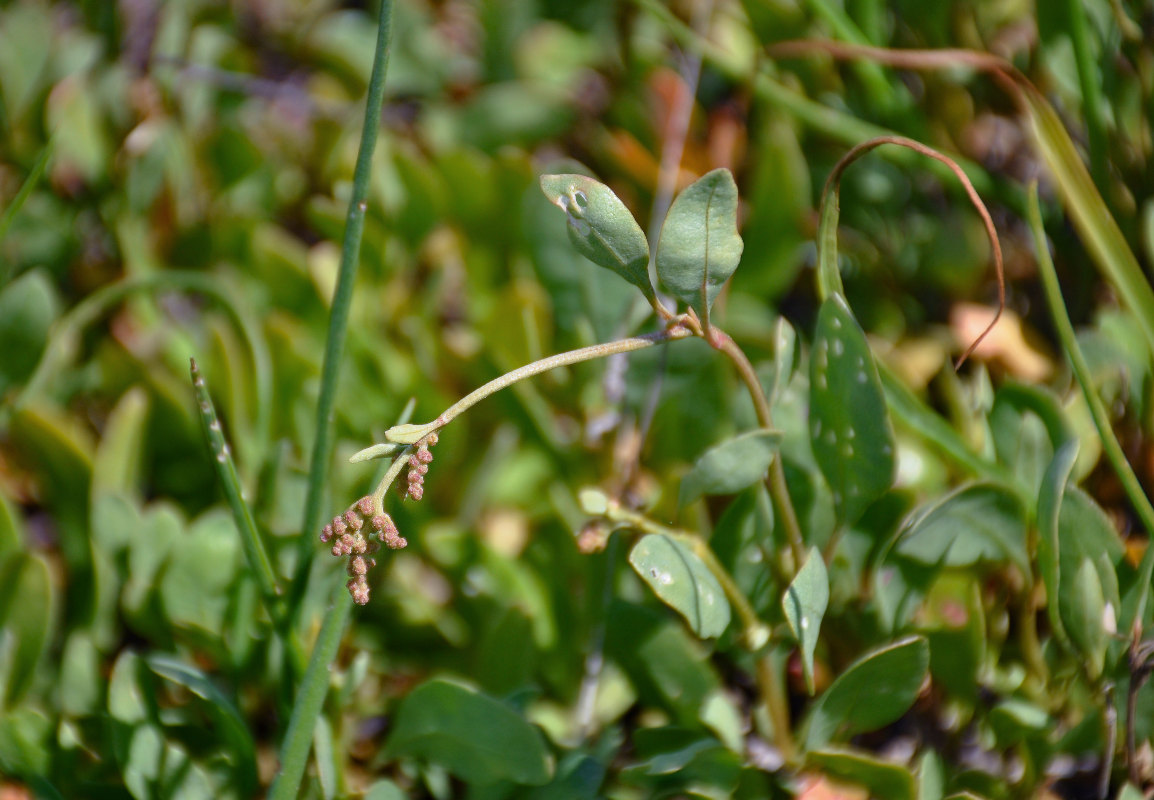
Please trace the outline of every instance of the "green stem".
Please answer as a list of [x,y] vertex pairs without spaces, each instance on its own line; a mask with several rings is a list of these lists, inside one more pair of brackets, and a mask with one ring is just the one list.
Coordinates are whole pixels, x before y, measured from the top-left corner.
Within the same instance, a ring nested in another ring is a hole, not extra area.
[[232,512],[247,560],[254,573],[268,613],[278,634],[288,649],[294,671],[298,677],[305,669],[305,656],[297,633],[284,609],[283,600],[271,562],[248,504],[244,498],[232,456],[205,382],[198,369],[195,359],[191,359],[190,369],[199,408],[202,428],[211,449],[219,478]]
[[280,751],[280,769],[270,788],[268,796],[271,800],[293,800],[297,797],[307,764],[317,719],[321,711],[330,681],[330,672],[351,615],[353,604],[343,584],[334,588],[332,608],[326,616],[296,697],[285,738]]
[[[39,182],[47,166],[53,151],[53,139],[50,139],[42,150],[30,172],[8,206],[0,217],[0,242],[4,238],[15,217]],[[3,273],[0,277],[0,286],[7,282],[9,276]]]
[[[806,552],[799,522],[789,494],[781,458],[779,453],[771,463],[766,483],[775,508],[776,517],[782,524],[793,555],[794,570],[804,562]],[[772,414],[769,403],[751,362],[731,338],[718,328],[714,327],[711,332],[718,347],[734,364],[752,399],[759,427],[773,429]]]
[[[488,382],[459,400],[448,408],[432,422],[421,425],[398,425],[386,432],[387,443],[410,445],[440,429],[477,403],[495,393],[529,377],[560,367],[641,349],[692,336],[694,332],[681,325],[676,325],[658,332],[594,345],[554,355],[522,366]],[[385,448],[377,445],[353,456],[359,460],[362,454]]]
[[367,101],[342,247],[337,283],[332,301],[317,413],[317,432],[312,451],[307,492],[300,544],[301,557],[294,586],[294,597],[299,597],[308,574],[309,556],[314,544],[311,532],[319,528],[323,515],[325,478],[332,451],[332,428],[339,370],[346,334],[365,221],[373,155],[379,132],[391,32],[392,0],[381,0],[376,46],[369,84]]
[[[1056,272],[1049,252],[1037,197],[1037,186],[1032,184],[1029,191],[1028,220],[1035,238],[1039,272],[1058,336],[1082,391],[1102,442],[1103,450],[1149,537],[1154,535],[1154,509],[1126,457],[1113,429],[1108,411],[1095,388],[1089,366],[1078,344],[1074,329],[1066,310]],[[1134,621],[1140,623],[1144,616],[1154,570],[1154,546],[1148,546],[1139,567],[1138,586],[1138,603],[1133,620],[1124,620],[1123,630]]]
[[1100,70],[1091,51],[1090,35],[1082,0],[1066,0],[1070,36],[1073,47],[1082,97],[1082,109],[1085,120],[1092,175],[1099,192],[1106,193],[1108,188],[1108,166],[1106,150],[1106,128],[1100,84]]
[[788,699],[785,692],[785,681],[784,670],[775,663],[775,656],[772,649],[759,658],[756,665],[756,679],[760,693],[764,698],[773,728],[774,742],[781,752],[782,756],[787,763],[792,763],[797,755],[797,749],[792,737]]

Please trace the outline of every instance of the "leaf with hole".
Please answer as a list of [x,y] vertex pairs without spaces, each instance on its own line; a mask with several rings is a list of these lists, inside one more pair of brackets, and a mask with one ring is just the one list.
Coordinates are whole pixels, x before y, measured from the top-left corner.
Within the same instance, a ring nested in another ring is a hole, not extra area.
[[821,748],[834,738],[844,739],[859,733],[878,729],[898,719],[907,711],[919,694],[929,667],[929,647],[925,637],[913,636],[891,643],[868,653],[845,670],[815,702],[805,723],[805,748],[811,750]]
[[665,534],[647,534],[635,545],[630,554],[629,560],[632,567],[661,600],[683,616],[693,632],[702,638],[719,637],[728,625],[731,617],[730,606],[718,581],[703,562],[686,543]]
[[743,249],[743,242],[737,230],[738,191],[732,175],[727,169],[714,169],[686,188],[673,202],[663,224],[656,255],[657,274],[664,285],[674,296],[696,311],[699,317],[706,320],[710,308],[724,284],[738,267]]
[[835,294],[825,300],[820,308],[810,364],[810,437],[815,459],[832,491],[838,520],[843,525],[853,524],[870,504],[891,487],[896,463],[893,433],[878,372],[864,333],[841,296]]
[[575,174],[542,175],[539,183],[548,200],[565,212],[570,239],[580,253],[594,263],[615,272],[640,289],[651,303],[655,297],[648,273],[649,247],[643,232],[626,206],[607,186],[586,176]]
[[798,572],[784,594],[781,603],[788,623],[799,644],[803,674],[809,694],[814,695],[813,657],[821,623],[827,607],[829,596],[829,583],[828,576],[820,550],[814,546],[810,551],[804,565]]
[[550,780],[554,765],[540,731],[507,705],[464,684],[440,678],[425,682],[410,692],[401,702],[385,747],[386,757],[415,756],[436,765],[467,782],[485,785],[503,781],[526,785],[540,785]]
[[764,428],[744,433],[711,448],[698,458],[691,470],[682,478],[679,494],[679,506],[683,507],[704,495],[734,494],[764,479],[768,469],[776,453],[781,434]]

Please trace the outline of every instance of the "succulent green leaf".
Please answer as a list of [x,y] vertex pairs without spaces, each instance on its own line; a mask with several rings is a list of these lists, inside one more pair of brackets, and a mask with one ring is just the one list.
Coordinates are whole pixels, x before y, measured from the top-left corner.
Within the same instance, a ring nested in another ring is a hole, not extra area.
[[914,776],[906,767],[874,757],[868,753],[845,748],[830,747],[810,752],[806,756],[806,766],[838,780],[862,786],[868,789],[870,796],[890,800],[914,800],[916,795]]
[[805,746],[808,751],[823,747],[834,738],[847,738],[858,733],[877,729],[894,721],[907,711],[919,694],[929,666],[929,648],[927,640],[919,635],[896,641],[868,653],[849,667],[816,701],[806,722]]
[[24,552],[18,552],[8,557],[0,566],[0,646],[0,697],[6,707],[12,707],[29,687],[36,673],[36,669],[52,633],[55,602],[48,565],[40,557]]
[[467,782],[484,785],[504,781],[525,785],[539,785],[548,782],[553,770],[552,760],[540,731],[507,705],[467,685],[440,678],[427,681],[410,692],[402,701],[397,711],[394,725],[386,744],[387,757],[414,756],[435,764]]
[[1080,652],[1091,678],[1095,679],[1102,674],[1107,646],[1109,639],[1103,620],[1106,607],[1102,584],[1093,561],[1087,557],[1083,557],[1074,575],[1070,590],[1077,598],[1066,621],[1069,635]]
[[1059,602],[1061,583],[1059,558],[1060,550],[1059,517],[1069,478],[1076,462],[1079,442],[1075,439],[1068,442],[1055,453],[1043,477],[1039,492],[1037,513],[1039,570],[1046,590],[1048,617],[1056,638],[1061,642],[1068,645],[1069,641],[1061,618]]
[[845,526],[854,523],[870,504],[891,487],[896,464],[894,436],[879,375],[864,333],[841,296],[833,293],[820,308],[810,364],[810,437],[815,458],[832,491],[838,520]]
[[629,559],[633,568],[661,600],[683,616],[695,634],[702,638],[719,637],[730,623],[731,610],[721,586],[705,564],[684,542],[664,534],[650,534],[643,537],[631,551]]
[[48,275],[43,270],[34,270],[15,279],[0,291],[0,353],[5,354],[0,360],[0,396],[10,388],[22,384],[31,376],[47,344],[49,331],[59,312],[59,301]]
[[964,487],[941,500],[928,504],[914,512],[905,525],[896,546],[897,553],[923,564],[962,567],[984,562],[1012,561],[1025,575],[1030,575],[1030,564],[1026,549],[1026,525],[1025,512],[1016,494],[1000,485],[980,483]]
[[799,644],[803,674],[809,694],[813,695],[815,690],[813,671],[814,651],[829,597],[829,581],[821,551],[815,547],[810,550],[806,562],[798,572],[782,597],[782,606],[788,623]]
[[542,190],[548,199],[566,214],[568,233],[573,244],[583,256],[598,265],[615,272],[640,289],[651,304],[655,297],[648,273],[649,249],[644,233],[624,203],[605,185],[589,177],[577,174],[542,175],[540,182]]
[[[1116,565],[1124,559],[1124,547],[1108,517],[1089,495],[1074,486],[1068,486],[1062,499],[1058,523],[1058,584],[1056,597],[1049,602],[1057,607],[1064,628],[1077,650],[1096,669],[1100,670],[1104,651],[1099,652],[1102,637],[1112,632],[1120,605]],[[1094,571],[1094,578],[1084,573],[1088,568]]]
[[738,492],[763,479],[776,453],[781,437],[780,433],[765,428],[744,433],[711,448],[698,458],[691,470],[682,478],[679,494],[679,505],[683,507],[704,495],[731,494]]
[[669,291],[705,319],[717,295],[739,264],[744,244],[737,230],[738,191],[732,175],[727,169],[716,169],[703,176],[684,190],[674,201],[664,221],[656,255],[657,275]]

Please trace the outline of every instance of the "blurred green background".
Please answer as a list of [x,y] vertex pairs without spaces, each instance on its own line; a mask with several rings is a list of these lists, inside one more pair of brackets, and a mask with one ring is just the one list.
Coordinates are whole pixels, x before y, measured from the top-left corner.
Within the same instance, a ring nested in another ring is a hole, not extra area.
[[[301,524],[323,351],[375,37],[376,5],[322,0],[0,2],[0,544],[0,793],[73,797],[252,797],[271,779],[296,684],[261,604],[199,426],[187,368],[194,356],[209,384],[277,574],[288,578],[315,561],[296,611],[300,636],[311,647],[339,568]],[[1025,333],[1000,337],[987,366],[962,376],[979,401],[990,380],[1052,381],[1065,403],[1069,389],[1035,280],[1032,243],[1022,220],[1026,182],[1039,177],[1067,300],[1116,413],[1118,431],[1142,478],[1150,477],[1149,358],[1063,218],[1009,98],[993,81],[964,69],[920,73],[819,56],[772,62],[764,47],[791,38],[839,39],[902,48],[968,47],[1006,56],[1035,82],[1065,118],[1123,232],[1148,267],[1154,246],[1151,152],[1154,4],[1143,2],[776,0],[693,2],[399,0],[395,7],[386,100],[335,419],[336,449],[324,507],[335,514],[373,487],[373,467],[346,458],[380,438],[412,397],[421,422],[486,380],[543,355],[635,333],[645,326],[631,286],[581,260],[536,184],[539,174],[584,168],[610,185],[646,226],[658,204],[663,149],[684,139],[676,187],[718,166],[733,170],[742,194],[744,260],[714,313],[757,363],[769,357],[779,314],[807,333],[817,310],[811,273],[818,193],[832,165],[849,146],[880,130],[896,131],[964,158],[1004,237],[1010,308]],[[380,749],[398,700],[430,675],[455,674],[508,701],[546,731],[573,786],[541,797],[644,796],[692,790],[635,765],[647,750],[629,737],[658,717],[700,731],[700,698],[728,685],[735,714],[745,714],[740,660],[706,654],[621,566],[621,553],[578,554],[578,488],[598,483],[682,527],[721,527],[722,503],[677,510],[677,479],[711,442],[755,424],[732,372],[698,341],[549,373],[489,399],[444,431],[421,504],[388,501],[409,549],[385,557],[341,650],[307,793],[330,798],[364,790],[384,775],[414,796],[512,797]],[[995,301],[985,233],[960,191],[916,159],[890,153],[855,165],[843,185],[841,246],[847,293],[858,318],[915,389],[949,411],[952,385],[941,369],[965,341],[965,304]],[[864,591],[834,581],[844,642],[829,644],[831,670],[877,634]],[[951,485],[952,469],[924,452],[877,525],[891,531],[913,501]],[[722,758],[694,779],[717,796],[787,791],[754,767]],[[788,466],[802,517],[820,531],[829,506],[802,458]],[[1092,451],[1082,460],[1089,489],[1125,531],[1131,512]],[[1043,759],[1037,774],[972,782],[994,796],[1023,796],[1045,784]],[[608,654],[595,708],[582,708],[590,652]],[[694,24],[711,45],[694,87]],[[781,592],[771,578],[750,574],[765,599]],[[671,122],[692,97],[684,138]],[[653,651],[633,647],[652,628]]]

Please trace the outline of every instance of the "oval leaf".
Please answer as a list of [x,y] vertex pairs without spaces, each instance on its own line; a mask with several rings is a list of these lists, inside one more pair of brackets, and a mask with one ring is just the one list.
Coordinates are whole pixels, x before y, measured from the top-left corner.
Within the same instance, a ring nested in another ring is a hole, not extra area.
[[815,703],[809,715],[805,739],[807,751],[822,747],[834,737],[844,738],[862,732],[878,729],[900,718],[917,698],[927,673],[929,662],[929,649],[927,640],[919,635],[897,641],[867,654],[848,668]]
[[[1082,656],[1091,659],[1091,666],[1100,670],[1099,638],[1104,632],[1104,613],[1112,620],[1117,617],[1120,603],[1116,567],[1124,559],[1124,546],[1106,514],[1088,494],[1073,486],[1068,486],[1061,502],[1058,524],[1058,584],[1056,596],[1047,602],[1057,606],[1062,623],[1069,637],[1078,648]],[[1084,572],[1088,569],[1094,571],[1096,580]]]
[[386,744],[386,752],[389,758],[405,755],[418,757],[437,764],[468,783],[491,784],[504,779],[519,784],[538,785],[546,783],[551,777],[552,763],[540,731],[505,704],[468,686],[444,679],[432,679],[417,687],[403,699],[397,712],[395,724]]
[[763,428],[741,434],[706,451],[695,463],[692,469],[682,479],[679,495],[679,503],[682,507],[704,495],[736,493],[763,479],[776,453],[781,434]]
[[719,637],[729,624],[731,612],[729,604],[719,583],[703,562],[685,543],[664,534],[648,534],[639,541],[630,553],[630,564],[660,599],[684,617],[694,633],[703,638]]
[[0,349],[5,355],[0,361],[0,396],[11,387],[24,383],[34,371],[46,346],[50,328],[59,313],[59,301],[52,283],[43,270],[34,270],[15,279],[0,291]]
[[998,485],[982,483],[965,487],[914,512],[905,525],[896,548],[901,555],[924,564],[963,567],[982,562],[994,562],[1009,559],[1027,576],[1031,574],[1025,543],[1026,533],[1025,512],[1015,493]]
[[814,546],[810,551],[804,566],[799,570],[782,598],[782,605],[786,619],[799,644],[803,674],[809,694],[814,695],[813,657],[821,623],[828,604],[829,594],[828,575],[820,550]]
[[864,333],[841,296],[834,294],[824,301],[820,308],[810,364],[810,437],[815,458],[832,491],[838,520],[845,526],[854,523],[870,504],[892,486],[895,467],[894,435],[887,411],[881,382]]
[[644,233],[622,201],[605,185],[586,176],[575,174],[542,175],[540,182],[542,190],[548,199],[566,213],[570,239],[581,254],[591,261],[615,272],[640,289],[649,301],[654,301],[654,291],[648,276],[649,248]]
[[675,199],[664,221],[656,255],[656,267],[659,278],[674,296],[695,310],[702,319],[707,319],[708,312],[721,288],[737,268],[743,249],[743,243],[736,226],[738,201],[737,187],[730,172],[724,168],[711,171],[689,186]]

